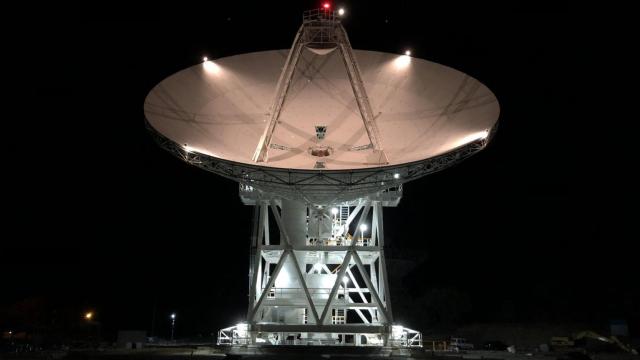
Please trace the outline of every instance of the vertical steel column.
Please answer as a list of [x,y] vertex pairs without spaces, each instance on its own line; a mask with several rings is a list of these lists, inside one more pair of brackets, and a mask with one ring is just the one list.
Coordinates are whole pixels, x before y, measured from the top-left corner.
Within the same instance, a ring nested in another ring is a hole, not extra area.
[[388,319],[390,323],[393,322],[393,316],[390,297],[390,291],[388,281],[387,270],[384,251],[384,232],[382,204],[378,203],[376,205],[378,212],[379,239],[380,255],[380,264],[381,270],[380,275],[383,281],[384,287],[384,300],[387,311]]

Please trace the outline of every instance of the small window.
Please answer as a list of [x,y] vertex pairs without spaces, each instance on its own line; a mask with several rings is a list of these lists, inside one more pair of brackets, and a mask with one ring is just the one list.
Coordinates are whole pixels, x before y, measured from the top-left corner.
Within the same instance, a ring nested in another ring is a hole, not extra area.
[[327,127],[323,125],[319,126],[315,126],[316,134],[318,140],[321,140],[325,138]]

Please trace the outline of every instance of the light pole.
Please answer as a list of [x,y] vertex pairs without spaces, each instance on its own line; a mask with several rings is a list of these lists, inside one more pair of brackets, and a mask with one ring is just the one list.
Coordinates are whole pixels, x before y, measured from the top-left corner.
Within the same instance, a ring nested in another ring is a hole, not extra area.
[[364,247],[364,233],[367,229],[367,225],[365,224],[361,224],[360,226],[361,236],[361,240],[363,244]]
[[176,314],[174,313],[173,312],[170,316],[172,322],[171,323],[171,341],[175,340],[174,339],[174,332],[175,324]]
[[91,341],[92,335],[92,323],[93,315],[94,315],[92,311],[89,311],[84,314],[84,319],[86,320],[87,334],[87,341]]
[[331,210],[332,216],[333,214],[333,219],[331,229],[331,233],[332,239],[335,239],[336,235],[336,230],[338,226],[337,213],[338,215],[338,208],[334,207]]
[[347,287],[349,280],[348,276],[344,276],[343,278],[344,288],[344,298],[345,302],[348,302],[348,298]]

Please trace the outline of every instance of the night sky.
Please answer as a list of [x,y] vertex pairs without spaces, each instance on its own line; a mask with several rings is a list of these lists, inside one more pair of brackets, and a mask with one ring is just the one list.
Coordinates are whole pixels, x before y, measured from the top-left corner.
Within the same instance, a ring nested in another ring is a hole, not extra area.
[[[201,60],[263,50],[289,48],[301,20],[302,11],[319,5],[312,1],[298,1],[294,6],[271,2],[256,6],[243,4],[205,9],[195,18],[180,9],[142,20],[82,22],[78,17],[37,22],[31,34],[15,41],[27,58],[18,67],[4,70],[21,83],[20,100],[12,105],[11,116],[3,119],[3,139],[9,150],[5,160],[1,248],[0,328],[20,326],[18,312],[28,312],[65,322],[77,321],[84,310],[93,310],[107,333],[120,329],[151,329],[154,307],[156,311],[155,335],[168,336],[168,313],[177,312],[177,336],[208,335],[243,319],[246,311],[249,238],[252,209],[241,204],[237,194],[237,184],[183,163],[158,147],[144,128],[143,102],[150,89],[166,77]],[[629,321],[632,333],[640,325],[639,293],[631,244],[640,237],[631,225],[631,206],[636,204],[637,193],[601,149],[615,145],[609,136],[615,131],[580,93],[587,68],[580,60],[598,48],[586,48],[566,8],[551,12],[531,12],[523,8],[418,7],[407,1],[392,1],[391,5],[365,1],[345,3],[349,16],[343,21],[354,48],[396,53],[411,47],[414,56],[450,66],[474,77],[494,91],[502,108],[497,136],[484,151],[453,168],[406,185],[400,207],[385,209],[385,229],[389,256],[400,264],[409,264],[406,274],[392,284],[393,294],[409,293],[413,303],[393,303],[398,322],[417,329],[482,322],[581,322],[603,327],[613,318]],[[451,316],[411,316],[412,309],[440,311],[449,304]],[[103,13],[97,19],[114,20]]]

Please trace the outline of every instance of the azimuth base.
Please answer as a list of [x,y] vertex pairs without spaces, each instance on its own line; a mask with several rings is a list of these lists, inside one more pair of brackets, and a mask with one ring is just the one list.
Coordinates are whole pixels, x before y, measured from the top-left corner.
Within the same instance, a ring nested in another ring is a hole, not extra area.
[[[323,345],[386,346],[421,347],[421,336],[419,332],[393,325],[393,320],[384,252],[384,239],[382,209],[382,201],[363,199],[355,208],[339,204],[332,206],[309,206],[300,201],[283,200],[265,193],[255,206],[254,227],[251,251],[249,302],[247,322],[219,331],[218,344]],[[277,228],[270,228],[270,217],[274,220]]]

